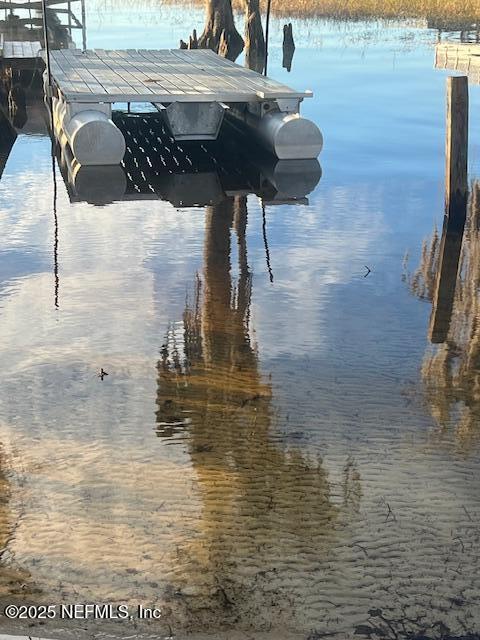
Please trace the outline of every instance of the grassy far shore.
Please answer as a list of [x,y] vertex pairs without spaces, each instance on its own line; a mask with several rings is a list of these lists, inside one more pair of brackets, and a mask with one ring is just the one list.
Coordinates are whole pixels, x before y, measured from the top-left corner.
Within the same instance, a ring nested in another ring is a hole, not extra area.
[[[312,0],[272,0],[272,13],[279,16],[331,18],[346,19],[384,19],[415,18],[426,19],[440,25],[459,24],[472,25],[476,23],[480,24],[480,0]],[[231,0],[235,11],[244,11],[244,0]],[[260,0],[262,12],[266,10],[267,0]],[[194,4],[204,4],[204,0],[188,0]]]
[[[271,13],[282,18],[323,18],[345,20],[425,20],[433,28],[456,31],[461,30],[474,30],[480,33],[480,0],[271,0]],[[120,5],[137,6],[145,5],[154,6],[159,4],[172,5],[180,4],[204,7],[207,0],[99,0],[101,4],[116,6]],[[231,0],[235,13],[245,13],[246,0]],[[262,16],[266,15],[267,0],[259,0]]]

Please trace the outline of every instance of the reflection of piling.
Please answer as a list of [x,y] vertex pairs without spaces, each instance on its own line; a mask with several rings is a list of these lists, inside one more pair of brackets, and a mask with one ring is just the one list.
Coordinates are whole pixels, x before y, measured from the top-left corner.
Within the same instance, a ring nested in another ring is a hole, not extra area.
[[429,333],[431,343],[444,343],[447,339],[453,307],[466,215],[468,196],[468,81],[467,77],[449,77],[447,85],[447,114],[445,215],[439,259],[439,265],[433,301]]
[[439,257],[439,266],[433,300],[429,332],[430,342],[437,344],[446,342],[450,325],[454,301],[458,270],[462,245],[463,230],[450,228],[450,219],[445,218]]

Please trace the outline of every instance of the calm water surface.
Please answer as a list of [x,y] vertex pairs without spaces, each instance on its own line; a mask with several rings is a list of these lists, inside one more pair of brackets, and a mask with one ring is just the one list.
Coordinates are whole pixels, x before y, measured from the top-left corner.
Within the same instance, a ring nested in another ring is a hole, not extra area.
[[[296,21],[297,48],[291,74],[281,67],[280,22],[274,20],[270,72],[273,77],[316,94],[302,110],[324,131],[323,172],[282,175],[278,167],[255,168],[247,156],[222,173],[228,150],[196,149],[201,175],[160,174],[162,200],[135,195],[141,170],[132,151],[128,199],[99,207],[66,190],[37,106],[12,149],[0,182],[0,529],[1,545],[0,594],[2,602],[51,603],[106,602],[160,607],[164,617],[155,624],[53,621],[46,626],[51,637],[88,631],[88,637],[309,638],[333,637],[446,638],[480,632],[480,479],[479,192],[472,202],[447,342],[432,345],[428,335],[443,213],[445,72],[433,69],[436,32],[411,26]],[[89,47],[174,47],[203,21],[202,10],[98,5],[88,1]],[[480,90],[471,86],[470,178],[480,176]],[[133,135],[145,148],[152,131],[151,121],[136,120]],[[97,175],[85,174],[84,185],[89,200],[102,198]],[[99,176],[105,190],[124,177]],[[3,629],[21,631],[24,625],[2,619]],[[189,205],[212,201],[206,208]]]

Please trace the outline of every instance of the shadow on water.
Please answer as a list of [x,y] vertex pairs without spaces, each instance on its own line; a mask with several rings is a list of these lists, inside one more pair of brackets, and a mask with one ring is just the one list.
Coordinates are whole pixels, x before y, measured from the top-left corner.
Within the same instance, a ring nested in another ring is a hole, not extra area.
[[422,372],[427,402],[432,415],[442,432],[452,428],[456,431],[458,446],[467,453],[471,449],[471,445],[480,438],[480,304],[478,293],[480,285],[480,185],[477,181],[472,187],[466,219],[454,224],[445,221],[441,237],[435,229],[430,239],[424,242],[421,261],[415,273],[406,276],[410,289],[417,297],[432,303],[429,333],[431,345],[425,355]]
[[[274,387],[271,380],[261,375],[257,350],[252,341],[249,323],[252,291],[252,276],[248,263],[246,236],[248,210],[246,196],[234,196],[206,209],[203,273],[196,276],[191,299],[186,302],[181,325],[172,324],[161,347],[158,365],[157,434],[168,444],[185,443],[195,471],[202,503],[202,538],[189,549],[185,572],[179,578],[178,591],[165,594],[175,623],[198,628],[223,628],[233,625],[267,631],[284,623],[289,628],[300,627],[304,608],[315,600],[315,590],[308,578],[309,571],[323,560],[335,537],[334,527],[343,509],[359,510],[361,497],[360,478],[353,461],[345,466],[343,480],[344,505],[332,504],[330,484],[320,458],[286,446],[281,437],[275,436],[273,407]],[[236,237],[237,277],[232,277],[232,239]]]

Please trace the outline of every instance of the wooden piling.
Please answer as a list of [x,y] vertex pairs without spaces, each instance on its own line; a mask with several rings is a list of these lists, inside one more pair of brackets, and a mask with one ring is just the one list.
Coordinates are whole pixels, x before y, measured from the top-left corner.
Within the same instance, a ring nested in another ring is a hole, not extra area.
[[447,121],[446,144],[446,180],[445,203],[445,214],[449,219],[449,227],[451,231],[458,225],[462,232],[465,220],[468,197],[468,111],[469,107],[468,86],[468,79],[465,75],[458,77],[448,77],[447,82]]
[[446,157],[445,213],[439,258],[429,331],[429,338],[432,343],[443,343],[447,340],[454,303],[467,209],[468,197],[468,77],[448,77],[447,82],[447,112]]

